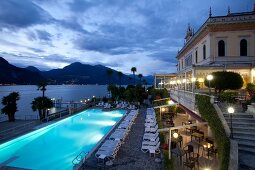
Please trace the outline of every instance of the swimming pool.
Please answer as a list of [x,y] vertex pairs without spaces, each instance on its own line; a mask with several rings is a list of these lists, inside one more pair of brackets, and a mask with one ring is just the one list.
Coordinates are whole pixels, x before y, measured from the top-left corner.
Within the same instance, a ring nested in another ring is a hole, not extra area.
[[0,165],[16,167],[28,169],[48,169],[46,170],[55,169],[72,169],[73,167],[72,160],[82,151],[88,152],[102,139],[104,135],[108,133],[114,124],[119,121],[125,112],[124,110],[120,110],[105,112],[100,109],[90,109],[68,118],[62,120],[56,123],[52,124],[19,137],[0,145]]

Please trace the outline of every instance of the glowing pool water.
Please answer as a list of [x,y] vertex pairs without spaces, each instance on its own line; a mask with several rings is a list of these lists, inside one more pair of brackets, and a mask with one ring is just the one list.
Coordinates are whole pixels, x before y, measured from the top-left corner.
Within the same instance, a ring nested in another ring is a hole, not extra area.
[[120,110],[105,112],[99,109],[92,109],[90,110],[84,111],[78,114],[55,123],[48,126],[29,133],[7,142],[0,145],[0,166],[8,166],[29,169],[48,169],[46,170],[55,169],[72,169],[73,167],[72,160],[82,151],[89,152],[105,134],[107,134],[114,124],[122,117],[125,112],[124,110]]

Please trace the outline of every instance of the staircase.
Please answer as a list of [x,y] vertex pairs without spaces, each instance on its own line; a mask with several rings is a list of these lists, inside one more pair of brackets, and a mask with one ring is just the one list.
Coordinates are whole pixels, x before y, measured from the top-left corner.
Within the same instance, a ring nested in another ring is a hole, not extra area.
[[[247,113],[243,113],[239,112],[241,113],[234,113],[232,116],[233,138],[238,142],[239,155],[239,170],[254,170],[255,168],[255,119],[252,114]],[[223,114],[230,128],[230,124],[231,120],[229,114],[225,112]]]

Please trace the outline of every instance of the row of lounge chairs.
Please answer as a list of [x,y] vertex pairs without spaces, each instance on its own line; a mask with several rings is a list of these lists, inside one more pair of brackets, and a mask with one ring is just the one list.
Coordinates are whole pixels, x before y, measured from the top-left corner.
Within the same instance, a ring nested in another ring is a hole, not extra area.
[[[114,105],[116,105],[116,108],[119,109],[127,109],[132,110],[136,109],[136,106],[131,104],[129,104],[126,102],[116,102],[118,101],[114,102]],[[100,102],[95,106],[99,107],[103,107],[105,109],[109,109],[114,107],[109,103]]]
[[108,138],[109,139],[105,140],[96,153],[95,156],[98,160],[103,160],[103,163],[106,159],[109,160],[114,160],[120,147],[124,142],[129,133],[134,122],[138,114],[138,110],[131,110],[126,116],[122,122],[121,120],[121,122],[115,130]]
[[155,112],[153,108],[148,108],[147,111],[147,113],[145,121],[145,132],[143,137],[142,148],[141,147],[142,152],[147,153],[154,154],[160,152],[159,148],[160,146],[159,136],[158,129],[158,124],[157,124]]

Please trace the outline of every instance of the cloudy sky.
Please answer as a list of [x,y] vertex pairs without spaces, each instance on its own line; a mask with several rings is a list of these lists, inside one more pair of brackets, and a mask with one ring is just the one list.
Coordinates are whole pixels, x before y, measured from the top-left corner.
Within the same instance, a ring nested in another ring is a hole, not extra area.
[[37,67],[42,70],[48,70],[54,68],[61,68],[73,62],[79,62],[91,64],[101,64],[124,72],[129,74],[132,66],[137,67],[137,72],[146,75],[156,73],[164,73],[175,72],[175,68],[176,62],[175,57],[178,50],[182,48],[187,25],[190,24],[196,31],[199,27],[208,17],[208,10],[211,5],[213,15],[226,15],[228,6],[230,6],[232,12],[251,11],[253,8],[253,0],[0,0],[0,55],[13,64],[23,67],[31,65]]

